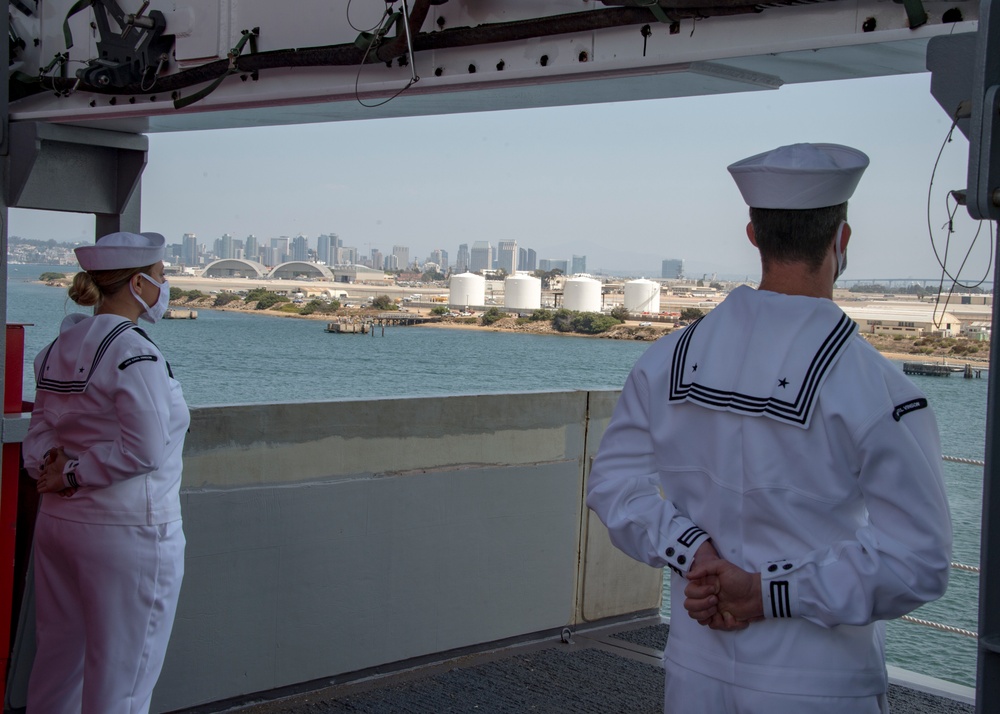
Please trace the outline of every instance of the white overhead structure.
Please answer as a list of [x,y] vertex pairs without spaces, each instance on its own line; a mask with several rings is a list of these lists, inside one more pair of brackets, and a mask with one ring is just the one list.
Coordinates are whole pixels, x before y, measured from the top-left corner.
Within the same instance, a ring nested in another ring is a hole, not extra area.
[[[934,36],[976,31],[979,8],[976,3],[918,0],[905,4],[875,0],[829,0],[798,4],[793,0],[756,4],[741,0],[454,0],[334,3],[327,0],[298,0],[294,3],[224,0],[98,0],[84,6],[73,0],[10,3],[15,69],[21,72],[12,90],[11,120],[67,123],[137,133],[449,113],[776,89],[783,84],[925,71],[925,44]],[[368,48],[356,28],[386,28],[385,9],[409,11],[410,23],[395,22],[382,41]]]

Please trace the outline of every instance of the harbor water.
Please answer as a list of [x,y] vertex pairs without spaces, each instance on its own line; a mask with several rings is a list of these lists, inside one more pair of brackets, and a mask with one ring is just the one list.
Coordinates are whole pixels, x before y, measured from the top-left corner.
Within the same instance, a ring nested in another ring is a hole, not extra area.
[[[579,389],[621,389],[631,367],[650,343],[575,337],[411,327],[387,328],[383,335],[337,335],[324,332],[325,322],[201,309],[197,320],[166,320],[146,330],[166,356],[191,406],[363,399]],[[30,323],[25,332],[25,400],[31,400],[34,392],[31,364],[34,355],[56,336],[60,320],[67,312],[86,312],[67,299],[65,290],[38,284],[37,277],[47,270],[67,273],[68,268],[15,264],[9,267],[7,323]],[[888,626],[888,661],[896,666],[970,686],[975,685],[976,641],[967,637],[896,620]],[[940,424],[945,455],[982,460],[984,449],[987,380],[912,376],[927,395]],[[982,467],[946,462],[944,467],[955,532],[954,561],[972,565],[979,564]],[[913,613],[916,617],[976,631],[979,575],[953,569],[947,596]]]

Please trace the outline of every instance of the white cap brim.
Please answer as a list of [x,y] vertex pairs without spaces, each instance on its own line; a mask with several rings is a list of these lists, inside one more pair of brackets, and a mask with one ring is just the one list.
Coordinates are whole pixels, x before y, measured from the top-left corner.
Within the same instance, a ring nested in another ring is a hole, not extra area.
[[85,270],[107,270],[144,267],[155,264],[163,259],[165,248],[165,237],[158,233],[138,233],[119,232],[102,236],[94,245],[77,247],[74,251],[81,267]]
[[748,206],[758,208],[802,210],[838,205],[850,199],[870,161],[867,155],[850,147],[834,144],[797,144],[782,147],[741,160],[727,167]]

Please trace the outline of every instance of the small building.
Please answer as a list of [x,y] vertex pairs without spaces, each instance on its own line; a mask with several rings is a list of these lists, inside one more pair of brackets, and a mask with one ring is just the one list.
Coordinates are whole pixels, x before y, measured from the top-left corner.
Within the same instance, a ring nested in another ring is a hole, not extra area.
[[960,332],[961,335],[971,340],[976,341],[988,342],[991,337],[991,324],[987,322],[973,321],[975,322],[967,322],[962,324]]
[[936,319],[933,307],[929,305],[924,309],[920,309],[916,306],[897,309],[887,309],[882,306],[869,306],[859,307],[840,305],[845,313],[857,323],[862,334],[900,335],[914,337],[930,336],[951,337],[959,335],[962,323],[951,312],[938,313]]

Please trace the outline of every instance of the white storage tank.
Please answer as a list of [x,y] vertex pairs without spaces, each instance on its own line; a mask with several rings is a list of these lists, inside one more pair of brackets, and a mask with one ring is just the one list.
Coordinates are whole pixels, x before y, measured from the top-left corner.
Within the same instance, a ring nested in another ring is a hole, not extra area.
[[528,274],[519,273],[506,278],[504,282],[504,304],[505,308],[517,310],[532,310],[539,309],[541,305],[541,280]]
[[472,306],[483,306],[485,302],[485,277],[467,272],[452,277],[449,286],[449,304],[467,307]]
[[601,282],[592,278],[578,276],[566,280],[564,287],[564,297],[563,306],[569,310],[585,312],[599,312],[601,308]]
[[631,313],[643,313],[658,314],[660,310],[660,284],[644,279],[638,279],[626,283],[624,287],[624,306]]

